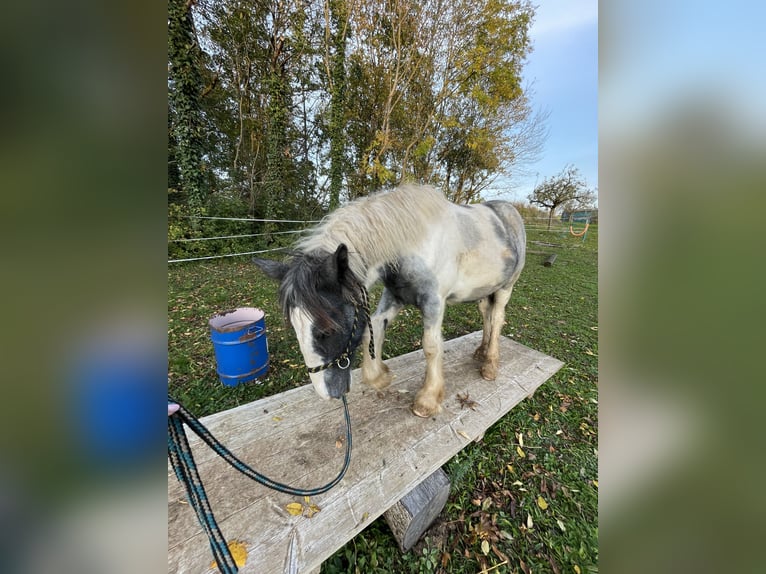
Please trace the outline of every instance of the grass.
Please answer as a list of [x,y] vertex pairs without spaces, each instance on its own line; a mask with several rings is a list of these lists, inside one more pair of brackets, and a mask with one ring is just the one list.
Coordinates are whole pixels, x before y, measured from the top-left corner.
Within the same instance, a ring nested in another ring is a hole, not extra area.
[[[413,550],[402,555],[385,522],[379,518],[323,564],[322,573],[512,573],[585,573],[598,571],[598,371],[597,226],[591,226],[585,239],[570,236],[567,228],[558,232],[528,231],[528,261],[508,307],[504,334],[525,345],[565,361],[565,366],[535,393],[489,429],[481,443],[469,445],[445,466],[453,486],[444,512]],[[169,267],[169,392],[199,416],[205,415],[305,384],[306,378],[296,340],[280,316],[276,303],[276,284],[262,277],[248,261],[215,260]],[[218,381],[207,321],[216,312],[242,306],[258,306],[266,311],[271,370],[262,383],[226,387]],[[386,333],[385,358],[420,349],[421,326],[418,310],[405,309]],[[445,340],[481,329],[481,319],[475,303],[448,307],[444,322]],[[550,252],[559,256],[551,268],[541,264]]]

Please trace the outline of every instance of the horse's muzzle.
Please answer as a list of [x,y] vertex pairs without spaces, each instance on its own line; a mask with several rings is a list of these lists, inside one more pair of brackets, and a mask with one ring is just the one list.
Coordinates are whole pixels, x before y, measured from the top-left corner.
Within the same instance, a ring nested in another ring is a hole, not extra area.
[[349,369],[341,369],[335,367],[324,370],[324,382],[328,393],[331,398],[340,398],[350,390],[350,386],[351,378]]

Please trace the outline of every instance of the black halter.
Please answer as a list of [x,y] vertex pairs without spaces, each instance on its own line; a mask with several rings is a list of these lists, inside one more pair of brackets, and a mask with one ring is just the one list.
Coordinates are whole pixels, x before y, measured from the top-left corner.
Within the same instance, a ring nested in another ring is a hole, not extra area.
[[307,367],[309,373],[316,373],[336,365],[340,369],[344,370],[350,368],[352,351],[351,347],[354,336],[357,330],[359,320],[360,308],[368,327],[370,334],[370,340],[368,348],[371,358],[375,358],[374,347],[374,339],[373,330],[370,318],[369,303],[369,298],[367,289],[361,284],[361,303],[357,301],[354,302],[354,320],[347,344],[344,351],[336,358],[320,366],[312,367]]

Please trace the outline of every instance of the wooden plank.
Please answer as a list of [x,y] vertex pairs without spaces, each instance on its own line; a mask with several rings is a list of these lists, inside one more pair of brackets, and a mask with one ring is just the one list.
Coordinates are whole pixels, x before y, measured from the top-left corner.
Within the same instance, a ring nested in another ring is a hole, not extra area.
[[421,536],[441,512],[448,498],[450,490],[450,481],[445,472],[440,468],[426,478],[412,490],[405,495],[385,512],[384,516],[390,528],[402,551],[406,552],[418,541]]
[[[284,507],[291,502],[304,502],[301,498],[274,492],[237,473],[191,435],[190,440],[214,512],[225,537],[246,543],[249,554],[241,573],[310,572],[475,438],[535,390],[562,366],[561,362],[504,337],[501,341],[501,358],[497,381],[483,381],[471,356],[481,340],[480,331],[445,343],[444,367],[447,387],[442,413],[426,420],[411,414],[410,406],[421,384],[426,366],[422,350],[386,360],[395,377],[391,386],[381,393],[361,384],[359,368],[352,373],[352,389],[348,396],[354,438],[351,465],[343,481],[332,490],[310,500],[322,510],[311,518],[289,515]],[[203,418],[203,423],[238,456],[269,477],[299,487],[314,487],[332,480],[342,465],[344,446],[337,441],[345,436],[341,402],[320,400],[309,384],[295,389]],[[168,572],[193,574],[209,572],[212,559],[207,540],[172,470],[168,466]],[[474,410],[461,407],[456,395],[467,392],[476,403]]]

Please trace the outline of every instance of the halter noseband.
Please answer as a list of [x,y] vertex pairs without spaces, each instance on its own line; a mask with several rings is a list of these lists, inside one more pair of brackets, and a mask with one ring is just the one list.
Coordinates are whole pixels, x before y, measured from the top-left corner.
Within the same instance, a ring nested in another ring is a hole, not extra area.
[[358,326],[360,307],[367,324],[370,334],[369,351],[371,358],[375,358],[374,347],[374,338],[369,309],[369,299],[367,289],[361,284],[361,304],[355,300],[354,305],[354,320],[347,344],[345,350],[336,358],[322,365],[314,367],[307,367],[308,373],[318,373],[331,367],[336,366],[342,370],[350,368],[352,354],[351,345]]

